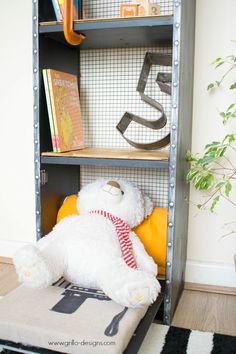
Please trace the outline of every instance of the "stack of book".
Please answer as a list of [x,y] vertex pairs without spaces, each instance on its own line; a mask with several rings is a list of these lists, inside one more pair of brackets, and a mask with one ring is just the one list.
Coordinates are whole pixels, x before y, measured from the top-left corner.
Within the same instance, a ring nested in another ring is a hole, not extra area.
[[67,73],[49,69],[43,69],[43,78],[48,111],[50,129],[53,149],[54,152],[62,152],[75,150],[84,148],[83,130],[82,123],[77,77]]
[[[64,17],[64,0],[51,0],[53,5],[53,6],[57,21],[62,21]],[[74,5],[74,19],[78,19],[80,17],[79,14],[80,14],[79,9],[79,0],[75,0],[73,1]]]

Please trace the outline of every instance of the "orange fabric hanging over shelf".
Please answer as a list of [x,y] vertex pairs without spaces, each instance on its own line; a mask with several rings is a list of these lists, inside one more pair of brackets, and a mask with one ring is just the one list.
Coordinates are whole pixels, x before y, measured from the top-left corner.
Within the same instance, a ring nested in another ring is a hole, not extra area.
[[63,25],[64,35],[67,42],[72,45],[79,45],[85,38],[86,37],[82,34],[76,33],[73,28],[73,21],[74,13],[73,0],[65,0],[64,3],[65,7],[64,8],[64,12]]

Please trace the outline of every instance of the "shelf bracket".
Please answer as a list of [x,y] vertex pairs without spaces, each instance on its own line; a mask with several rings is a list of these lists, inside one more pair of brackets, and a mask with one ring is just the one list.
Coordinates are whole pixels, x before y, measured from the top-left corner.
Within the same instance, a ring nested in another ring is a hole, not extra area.
[[48,174],[46,170],[44,169],[40,171],[41,179],[41,185],[43,186],[47,184],[48,182]]
[[74,13],[73,0],[65,0],[64,5],[64,10],[63,27],[64,35],[67,42],[72,45],[79,45],[85,38],[85,36],[83,34],[77,33],[74,31],[73,26],[73,19]]

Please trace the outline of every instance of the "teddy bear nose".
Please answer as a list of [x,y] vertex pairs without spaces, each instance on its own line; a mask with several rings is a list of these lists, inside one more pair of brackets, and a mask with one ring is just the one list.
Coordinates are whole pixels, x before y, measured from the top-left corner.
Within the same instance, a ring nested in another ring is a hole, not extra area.
[[108,180],[107,185],[109,185],[116,188],[121,189],[121,188],[118,182],[114,181],[109,181]]

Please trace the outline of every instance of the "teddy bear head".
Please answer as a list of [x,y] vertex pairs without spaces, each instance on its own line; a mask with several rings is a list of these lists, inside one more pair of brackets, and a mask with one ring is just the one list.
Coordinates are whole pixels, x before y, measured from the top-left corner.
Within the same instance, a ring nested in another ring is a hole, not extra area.
[[151,214],[153,208],[153,204],[149,197],[143,194],[140,189],[133,184],[126,180],[113,178],[111,179],[99,179],[87,185],[80,190],[77,203],[77,207],[81,215],[88,214],[93,211],[101,210],[105,211],[122,219],[132,228],[140,224],[144,218]]

